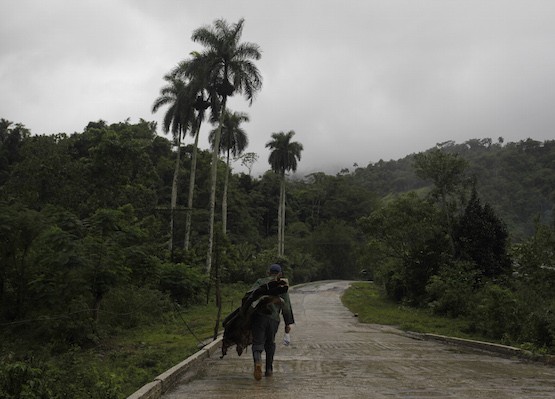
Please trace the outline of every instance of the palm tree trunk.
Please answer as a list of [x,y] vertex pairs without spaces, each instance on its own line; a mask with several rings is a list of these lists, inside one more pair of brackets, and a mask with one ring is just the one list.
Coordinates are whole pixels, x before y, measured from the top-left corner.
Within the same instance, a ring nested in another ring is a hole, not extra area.
[[280,241],[280,256],[283,257],[284,255],[285,232],[286,207],[285,194],[285,176],[283,176],[281,183],[280,196],[281,204],[280,202],[281,212],[281,223],[280,230],[281,228]]
[[198,121],[194,144],[192,157],[191,164],[191,169],[189,187],[187,206],[186,217],[185,233],[184,246],[184,250],[188,251],[190,243],[191,225],[193,205],[193,200],[195,184],[197,159],[198,147],[199,136],[200,130],[200,121]]
[[277,256],[280,257],[281,253],[281,237],[282,229],[281,231],[282,221],[282,198],[281,181],[280,183],[280,194],[278,206],[278,239],[277,252]]
[[215,292],[217,309],[217,315],[215,325],[214,327],[213,340],[216,340],[218,336],[220,321],[221,320],[222,306],[221,284],[220,283],[220,270],[219,261],[217,261],[215,268]]
[[447,195],[446,191],[444,187],[442,187],[441,190],[441,201],[444,214],[446,218],[447,227],[448,231],[449,242],[451,253],[454,254],[455,252],[455,247],[453,235],[453,230],[452,225],[451,216],[449,212],[447,201]]
[[283,174],[280,183],[280,192],[278,212],[278,257],[283,257],[284,253],[284,249],[285,233],[284,234],[285,226],[285,177]]
[[178,134],[177,147],[177,151],[175,168],[172,183],[171,203],[170,208],[170,231],[169,250],[172,257],[173,258],[174,227],[174,221],[175,211],[177,200],[178,177],[179,173],[180,166],[181,142],[181,130]]
[[224,188],[222,202],[222,223],[224,237],[226,235],[227,231],[227,196],[228,186],[230,171],[230,158],[229,149],[227,152],[226,173],[224,183]]
[[211,169],[211,189],[209,207],[210,205],[209,228],[209,239],[206,264],[206,272],[209,276],[210,274],[212,263],[212,258],[214,235],[215,204],[217,173],[217,165],[220,142],[221,134],[225,112],[227,96],[224,96],[222,100],[222,107],[220,111],[219,125],[215,135]]

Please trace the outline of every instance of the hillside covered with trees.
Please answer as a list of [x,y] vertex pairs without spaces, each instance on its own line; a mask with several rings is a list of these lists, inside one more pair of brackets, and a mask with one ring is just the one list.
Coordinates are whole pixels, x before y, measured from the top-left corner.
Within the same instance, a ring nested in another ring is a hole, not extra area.
[[[319,173],[288,180],[284,257],[276,257],[280,184],[279,174],[269,171],[259,178],[231,172],[228,184],[227,235],[216,234],[214,259],[221,283],[250,282],[271,262],[280,260],[293,284],[322,279],[373,278],[391,299],[415,306],[428,307],[441,314],[474,318],[474,327],[491,338],[506,339],[508,343],[526,342],[540,348],[553,348],[555,334],[554,259],[555,231],[553,221],[555,143],[526,141],[501,145],[448,144],[395,161],[381,162],[334,175]],[[174,302],[184,306],[204,301],[215,273],[206,274],[205,256],[208,241],[210,151],[199,149],[190,249],[184,249],[187,196],[180,193],[177,199],[173,233],[170,224],[171,189],[177,153],[171,141],[156,134],[154,122],[120,123],[90,122],[81,134],[42,136],[29,133],[22,124],[9,124],[4,119],[1,140],[0,233],[1,237],[0,314],[4,341],[3,356],[15,356],[8,337],[20,336],[22,347],[34,347],[28,342],[49,343],[56,351],[93,345],[120,328],[131,328],[139,322],[153,323]],[[181,146],[178,187],[188,187],[193,147]],[[113,317],[131,306],[142,311],[123,317]],[[227,167],[224,158],[218,162],[219,173],[224,174]],[[217,199],[223,194],[223,182],[218,182]],[[221,208],[216,208],[216,220],[221,220]]]
[[[456,154],[468,161],[467,177],[474,179],[480,197],[492,206],[501,219],[507,224],[513,243],[531,236],[535,232],[535,222],[550,223],[554,216],[553,212],[555,180],[554,171],[555,141],[542,142],[531,139],[506,143],[501,137],[495,142],[491,139],[473,139],[461,144],[449,141],[436,146],[447,153]],[[382,161],[370,164],[365,168],[356,168],[353,174],[356,182],[383,197],[388,195],[431,188],[431,182],[421,179],[417,176],[413,167],[414,161],[414,153],[398,160]]]

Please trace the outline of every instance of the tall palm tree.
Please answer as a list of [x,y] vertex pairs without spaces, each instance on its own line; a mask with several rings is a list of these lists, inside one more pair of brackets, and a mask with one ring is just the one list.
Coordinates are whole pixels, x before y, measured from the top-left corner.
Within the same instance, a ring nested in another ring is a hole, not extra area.
[[[188,251],[190,243],[192,214],[197,162],[199,134],[202,123],[204,121],[206,110],[211,106],[211,99],[215,99],[216,95],[210,87],[210,83],[206,72],[207,66],[197,60],[200,54],[193,51],[193,60],[187,60],[180,62],[173,72],[174,76],[182,77],[190,82],[191,94],[196,96],[193,106],[197,112],[195,121],[190,131],[194,138],[194,142],[191,162],[191,166],[187,204],[185,228],[184,250]],[[216,120],[215,113],[212,111],[212,119]],[[218,109],[215,105],[212,109]]]
[[[241,123],[250,121],[248,115],[242,112],[230,112],[226,110],[221,131],[220,152],[226,154],[226,172],[224,184],[224,190],[222,198],[222,228],[224,236],[227,230],[227,196],[229,177],[231,172],[230,165],[230,156],[237,157],[243,152],[248,145],[248,138],[246,132],[240,126]],[[209,135],[209,141],[214,149],[215,136],[218,129],[216,128],[211,131]]]
[[206,268],[206,272],[210,273],[212,260],[214,228],[215,200],[218,154],[227,98],[237,92],[242,93],[251,105],[256,93],[261,89],[262,79],[258,69],[252,60],[260,59],[261,53],[258,45],[248,42],[240,43],[244,19],[240,19],[236,24],[229,25],[224,19],[214,21],[213,26],[201,27],[193,32],[192,40],[201,44],[205,47],[193,61],[207,66],[206,72],[212,86],[216,91],[219,97],[219,101],[212,104],[219,108],[214,111],[219,115],[218,130],[214,138],[214,148],[212,157],[211,174],[209,237]]
[[296,132],[290,130],[287,134],[282,132],[272,134],[272,141],[268,142],[265,146],[271,150],[269,161],[272,170],[280,176],[280,198],[278,210],[278,257],[284,256],[285,204],[285,175],[287,171],[296,171],[298,162],[301,158],[301,154],[303,147],[301,143],[291,141]]
[[160,95],[155,101],[152,107],[152,112],[154,113],[164,106],[168,105],[163,121],[163,128],[165,133],[171,132],[173,136],[173,140],[177,147],[176,161],[172,183],[172,189],[170,211],[170,231],[169,250],[173,257],[173,251],[175,210],[177,202],[178,181],[181,159],[181,140],[187,129],[192,123],[194,115],[193,111],[191,90],[186,81],[172,74],[169,74],[163,77],[167,84],[160,91]]

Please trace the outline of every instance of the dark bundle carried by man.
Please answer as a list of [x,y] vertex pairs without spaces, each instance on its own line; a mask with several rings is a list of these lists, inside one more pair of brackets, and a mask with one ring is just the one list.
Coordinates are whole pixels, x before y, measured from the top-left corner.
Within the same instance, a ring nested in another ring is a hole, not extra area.
[[221,359],[225,356],[229,347],[235,345],[237,353],[240,357],[246,347],[252,344],[251,316],[256,312],[263,313],[271,312],[270,305],[275,304],[281,305],[282,300],[279,295],[286,293],[289,287],[286,279],[271,280],[253,290],[249,290],[242,299],[242,305],[229,314],[223,321],[224,334],[223,334]]

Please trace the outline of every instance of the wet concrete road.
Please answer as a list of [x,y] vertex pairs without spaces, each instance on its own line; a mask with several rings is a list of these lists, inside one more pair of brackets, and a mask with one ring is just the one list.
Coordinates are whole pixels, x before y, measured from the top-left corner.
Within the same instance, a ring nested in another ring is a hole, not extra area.
[[252,374],[252,357],[250,349],[239,358],[233,348],[224,359],[219,359],[219,353],[207,360],[197,379],[179,385],[162,397],[167,399],[202,398],[293,398],[297,399],[320,398],[503,398],[555,398],[555,367],[509,359],[439,343],[408,338],[394,329],[382,326],[360,324],[340,302],[340,296],[349,283],[330,281],[294,287],[290,291],[296,322],[291,334],[292,342],[289,347],[282,344],[282,323],[277,338],[278,343],[273,377],[255,381]]

